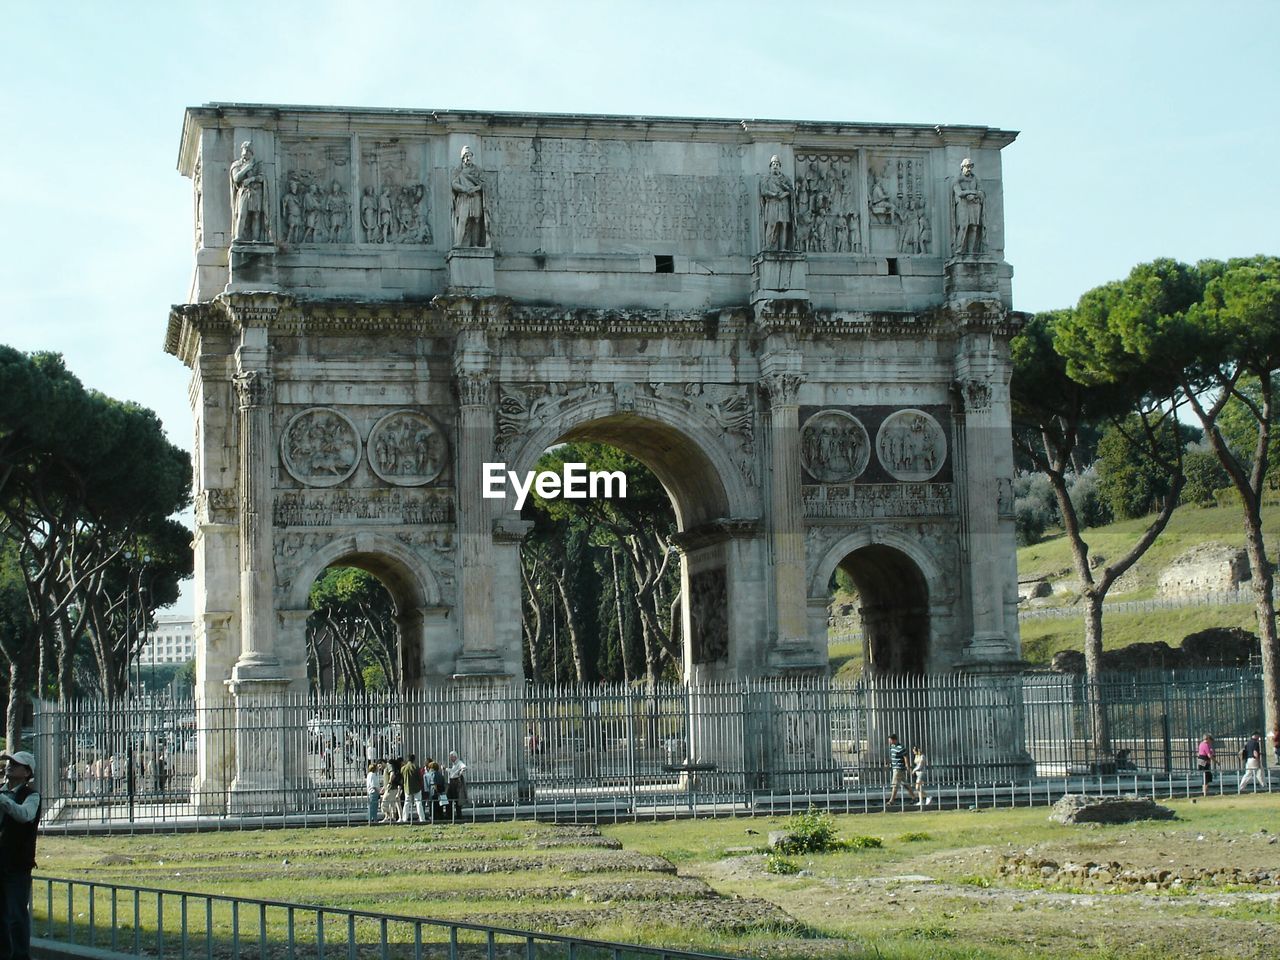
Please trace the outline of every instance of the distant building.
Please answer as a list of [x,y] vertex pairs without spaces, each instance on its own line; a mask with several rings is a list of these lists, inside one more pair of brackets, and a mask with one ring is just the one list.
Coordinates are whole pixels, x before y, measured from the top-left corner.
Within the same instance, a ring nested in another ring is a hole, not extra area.
[[147,643],[144,647],[138,661],[140,665],[182,663],[195,659],[195,651],[192,618],[168,615],[157,616],[155,627],[149,634]]

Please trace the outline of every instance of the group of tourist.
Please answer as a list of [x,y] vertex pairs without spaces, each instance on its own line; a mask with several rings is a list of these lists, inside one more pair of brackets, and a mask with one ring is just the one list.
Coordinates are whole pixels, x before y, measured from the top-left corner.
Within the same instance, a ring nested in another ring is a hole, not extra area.
[[[1238,755],[1244,770],[1238,785],[1237,793],[1243,793],[1251,783],[1255,794],[1258,789],[1267,790],[1269,786],[1264,778],[1264,758],[1265,754],[1261,733],[1255,731],[1240,749]],[[1202,795],[1207,797],[1214,778],[1213,769],[1218,763],[1214,737],[1206,732],[1197,747],[1196,760],[1197,770],[1202,774]],[[1280,766],[1280,728],[1272,730],[1269,737],[1277,766]]]
[[429,757],[419,766],[415,754],[369,763],[366,778],[369,823],[412,823],[416,812],[418,823],[443,821],[456,822],[467,799],[466,765],[455,752],[450,752],[445,767]]
[[80,763],[74,760],[68,763],[63,774],[66,796],[101,797],[119,793],[133,793],[140,789],[150,789],[162,794],[168,786],[170,767],[167,753],[161,749],[149,761],[144,751],[137,754],[134,770],[130,771],[127,759],[120,755],[100,756]]

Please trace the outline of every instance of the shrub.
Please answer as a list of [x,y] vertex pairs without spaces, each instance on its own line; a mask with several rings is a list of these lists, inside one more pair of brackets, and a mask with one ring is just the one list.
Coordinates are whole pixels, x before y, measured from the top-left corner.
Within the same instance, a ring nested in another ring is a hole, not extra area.
[[790,836],[778,848],[779,852],[786,854],[816,853],[839,849],[843,846],[837,835],[834,819],[827,813],[812,808],[808,811],[793,816],[787,821],[786,828]]
[[799,872],[799,868],[797,864],[790,860],[775,853],[770,853],[766,858],[765,868],[767,872],[779,875],[791,875]]
[[908,832],[898,836],[898,841],[905,843],[913,842],[928,841],[932,839],[930,834],[923,832]]
[[842,847],[846,849],[865,849],[880,848],[884,845],[882,838],[873,836],[863,835],[858,835],[842,842]]

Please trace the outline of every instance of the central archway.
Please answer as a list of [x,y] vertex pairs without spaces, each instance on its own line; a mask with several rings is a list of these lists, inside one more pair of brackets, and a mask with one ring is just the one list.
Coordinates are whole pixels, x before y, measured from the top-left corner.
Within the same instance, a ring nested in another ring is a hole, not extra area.
[[675,515],[681,564],[681,633],[684,651],[682,677],[688,681],[733,676],[759,655],[766,612],[760,590],[751,590],[744,580],[747,554],[756,548],[754,518],[759,516],[758,492],[750,487],[713,425],[691,414],[687,408],[644,397],[645,411],[622,407],[616,394],[560,405],[515,453],[508,468],[522,473],[533,469],[544,451],[558,443],[577,441],[603,443],[631,455],[653,472],[667,493]]

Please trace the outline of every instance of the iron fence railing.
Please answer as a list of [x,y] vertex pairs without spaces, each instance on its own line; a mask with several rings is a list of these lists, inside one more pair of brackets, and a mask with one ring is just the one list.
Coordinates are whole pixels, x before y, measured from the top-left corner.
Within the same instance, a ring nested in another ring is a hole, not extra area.
[[[468,763],[465,816],[556,815],[614,817],[742,810],[778,798],[876,790],[887,783],[886,738],[891,732],[926,751],[930,782],[941,785],[1009,783],[1117,771],[1178,777],[1193,770],[1196,745],[1204,732],[1213,733],[1228,770],[1246,736],[1263,727],[1262,682],[1256,670],[1216,670],[1106,675],[1100,688],[1111,730],[1111,748],[1102,756],[1092,737],[1090,690],[1079,676],[1046,673],[885,677],[847,684],[816,678],[636,688],[628,686],[449,685],[399,694],[280,697],[246,703],[156,699],[115,703],[92,701],[37,705],[34,739],[46,824],[163,822],[222,816],[320,816],[344,821],[367,815],[366,775],[370,764],[414,753],[419,764],[455,751]],[[423,804],[428,815],[446,811]]]
[[729,960],[722,955],[602,941],[559,934],[530,932],[472,923],[187,891],[179,891],[35,875],[32,896],[33,932],[39,944],[107,950],[125,956],[218,960],[326,960],[378,958],[382,960],[595,960]]

